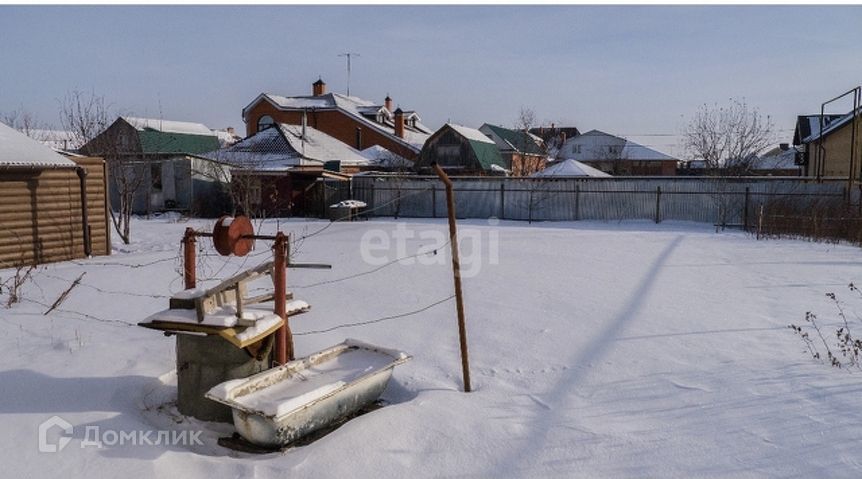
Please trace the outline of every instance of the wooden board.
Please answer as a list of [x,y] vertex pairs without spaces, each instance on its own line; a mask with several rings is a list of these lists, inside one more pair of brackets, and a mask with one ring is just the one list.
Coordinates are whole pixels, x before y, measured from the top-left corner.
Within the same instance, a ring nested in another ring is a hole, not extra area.
[[228,328],[197,324],[161,321],[145,322],[138,323],[139,326],[174,334],[192,333],[212,335],[218,335],[238,348],[245,348],[255,344],[270,335],[276,332],[284,323],[283,319],[273,324],[273,326],[246,340],[240,340],[237,336],[248,328],[239,326]]

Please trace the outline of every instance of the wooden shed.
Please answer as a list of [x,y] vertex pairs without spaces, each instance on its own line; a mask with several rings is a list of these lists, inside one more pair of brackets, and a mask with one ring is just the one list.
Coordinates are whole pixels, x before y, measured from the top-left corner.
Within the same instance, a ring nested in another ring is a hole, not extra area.
[[66,157],[0,122],[0,268],[61,261],[93,255],[107,255],[111,252],[105,164],[101,158],[71,156]]
[[426,142],[415,165],[416,169],[421,173],[432,174],[431,165],[435,163],[439,165],[450,175],[500,175],[511,169],[502,157],[499,149],[493,140],[478,130],[455,124],[447,123],[432,135]]

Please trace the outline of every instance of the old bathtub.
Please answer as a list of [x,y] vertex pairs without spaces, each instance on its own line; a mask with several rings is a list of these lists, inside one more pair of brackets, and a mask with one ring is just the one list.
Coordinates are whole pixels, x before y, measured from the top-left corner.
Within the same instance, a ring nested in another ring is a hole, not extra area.
[[356,411],[379,397],[386,387],[394,367],[409,360],[410,356],[402,352],[378,347],[349,339],[342,343],[286,364],[243,379],[232,380],[219,384],[207,392],[206,397],[231,407],[235,426],[240,435],[252,443],[267,447],[282,446]]

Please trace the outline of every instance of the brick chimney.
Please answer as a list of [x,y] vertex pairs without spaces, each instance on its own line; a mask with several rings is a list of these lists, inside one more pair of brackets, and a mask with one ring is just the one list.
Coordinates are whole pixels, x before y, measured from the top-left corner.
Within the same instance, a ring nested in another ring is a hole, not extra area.
[[384,101],[384,105],[387,110],[391,112],[392,112],[392,99],[387,93],[387,95]]
[[316,82],[313,83],[313,96],[321,96],[325,94],[326,94],[326,85],[322,80],[320,77]]
[[403,139],[405,136],[405,129],[404,131],[405,124],[403,111],[399,108],[394,111],[394,121],[395,125],[394,127],[395,135]]

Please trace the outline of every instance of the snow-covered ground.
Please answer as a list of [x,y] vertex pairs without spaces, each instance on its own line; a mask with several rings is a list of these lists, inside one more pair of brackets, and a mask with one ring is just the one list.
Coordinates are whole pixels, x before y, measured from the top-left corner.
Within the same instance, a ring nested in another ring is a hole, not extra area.
[[[862,477],[862,373],[851,374],[814,362],[786,324],[801,323],[808,310],[835,319],[825,292],[834,291],[851,301],[845,285],[862,277],[862,252],[858,248],[793,241],[757,241],[739,232],[716,232],[708,226],[676,223],[509,223],[463,222],[459,225],[472,241],[463,248],[472,273],[464,282],[474,393],[459,393],[461,384],[455,306],[451,300],[411,316],[319,333],[340,324],[367,321],[413,311],[450,296],[453,288],[447,249],[379,268],[383,262],[439,245],[447,226],[442,221],[282,222],[284,230],[301,235],[320,231],[295,247],[296,261],[332,263],[332,270],[291,269],[288,287],[313,310],[292,320],[298,355],[306,355],[351,337],[409,352],[415,359],[397,368],[385,396],[392,405],[355,419],[315,443],[279,454],[247,455],[221,448],[214,442],[233,428],[179,418],[169,402],[174,394],[174,339],[131,325],[167,306],[167,296],[181,289],[178,247],[183,230],[189,225],[209,229],[210,222],[135,221],[132,246],[117,245],[114,256],[42,266],[23,290],[25,301],[0,312],[0,464],[6,477],[443,477]],[[224,277],[268,259],[261,243],[246,259],[203,256],[200,277]],[[71,441],[59,453],[38,452],[38,424],[56,415],[72,425]],[[160,430],[199,431],[203,445],[132,445],[131,433]],[[87,427],[128,435],[122,444],[87,447]],[[87,273],[56,312],[42,314],[82,271]],[[325,282],[378,268],[376,272],[337,282]],[[275,232],[275,221],[264,224],[264,232]]]

